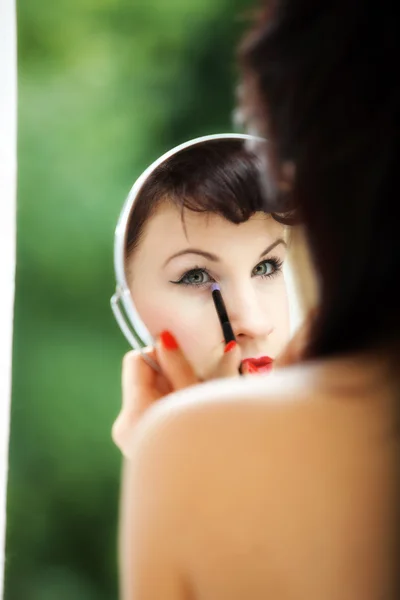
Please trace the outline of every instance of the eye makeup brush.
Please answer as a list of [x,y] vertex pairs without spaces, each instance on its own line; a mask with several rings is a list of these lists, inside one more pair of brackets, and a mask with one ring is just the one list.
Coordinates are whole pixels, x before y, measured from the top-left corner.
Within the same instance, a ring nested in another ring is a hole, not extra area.
[[[224,301],[221,292],[220,288],[218,284],[215,283],[211,286],[212,296],[216,310],[221,326],[224,338],[225,344],[236,340],[228,315]],[[242,365],[239,365],[239,374],[242,375]]]

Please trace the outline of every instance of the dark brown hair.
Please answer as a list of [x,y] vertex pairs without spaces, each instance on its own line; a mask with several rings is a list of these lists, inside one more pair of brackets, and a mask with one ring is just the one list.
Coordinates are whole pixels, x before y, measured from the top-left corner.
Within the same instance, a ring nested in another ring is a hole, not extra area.
[[244,76],[245,109],[259,125],[261,133],[268,137],[276,173],[285,161],[292,161],[295,167],[295,177],[289,207],[296,211],[304,226],[320,286],[320,309],[316,318],[309,349],[309,356],[324,356],[383,347],[393,355],[400,350],[400,248],[399,149],[400,125],[400,69],[391,63],[400,53],[399,27],[390,2],[371,3],[352,1],[275,0],[267,3],[255,29],[245,41],[239,54]]
[[184,209],[197,212],[217,214],[236,224],[247,221],[257,211],[270,212],[260,180],[260,162],[257,156],[246,148],[243,140],[226,138],[206,141],[189,147],[177,153],[155,169],[139,192],[127,229],[126,244],[126,258],[131,254],[139,242],[146,222],[162,201],[169,201],[179,208],[183,213]]

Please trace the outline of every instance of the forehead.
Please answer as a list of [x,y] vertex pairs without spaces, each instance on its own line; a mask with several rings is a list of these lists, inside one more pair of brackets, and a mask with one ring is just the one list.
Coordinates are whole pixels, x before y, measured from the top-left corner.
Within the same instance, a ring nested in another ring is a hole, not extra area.
[[182,216],[182,211],[169,202],[163,202],[149,219],[144,228],[138,249],[138,253],[148,253],[152,249],[165,254],[176,251],[189,246],[205,248],[211,252],[225,251],[230,247],[238,245],[267,245],[271,241],[282,235],[284,227],[269,215],[262,213],[256,213],[249,220],[239,224],[235,224],[221,216],[213,213],[200,213],[185,209]]

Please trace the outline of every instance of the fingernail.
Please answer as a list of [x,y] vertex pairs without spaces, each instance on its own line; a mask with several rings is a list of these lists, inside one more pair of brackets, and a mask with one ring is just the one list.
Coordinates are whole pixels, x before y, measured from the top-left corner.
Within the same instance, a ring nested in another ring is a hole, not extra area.
[[164,331],[160,334],[160,338],[162,346],[167,350],[175,350],[179,347],[177,342],[174,336],[168,331]]
[[237,343],[236,341],[232,340],[225,346],[224,353],[227,353],[234,349],[236,347]]

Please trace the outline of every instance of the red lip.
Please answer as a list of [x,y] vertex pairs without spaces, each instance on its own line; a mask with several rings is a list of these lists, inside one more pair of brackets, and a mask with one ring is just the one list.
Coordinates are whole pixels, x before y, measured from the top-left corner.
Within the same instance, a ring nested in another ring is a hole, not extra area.
[[273,359],[266,356],[256,358],[248,358],[243,360],[242,363],[246,365],[249,373],[265,373],[269,372],[272,368],[273,364]]

